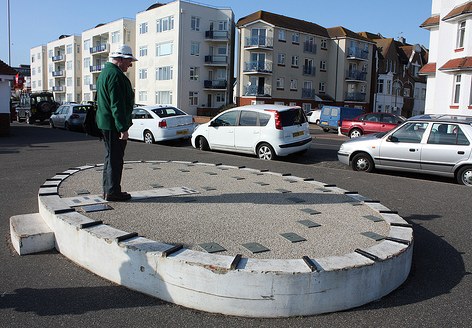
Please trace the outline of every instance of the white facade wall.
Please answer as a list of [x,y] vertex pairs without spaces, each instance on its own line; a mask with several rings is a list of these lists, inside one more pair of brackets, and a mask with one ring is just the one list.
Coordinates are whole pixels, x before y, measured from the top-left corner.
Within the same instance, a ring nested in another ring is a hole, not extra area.
[[30,59],[31,77],[30,86],[32,92],[37,92],[49,89],[47,75],[48,74],[47,67],[47,46],[41,45],[30,49]]
[[[231,102],[231,82],[233,74],[233,42],[234,16],[232,10],[212,8],[197,4],[176,1],[136,14],[136,55],[139,61],[135,63],[136,69],[136,103],[149,105],[158,103],[174,105],[193,115],[197,114],[197,108],[205,107],[216,108]],[[213,30],[218,31],[221,22],[225,26],[228,38],[220,41],[215,40],[211,41],[205,36],[205,32],[210,30],[210,25],[213,24]],[[206,86],[206,82],[211,80],[226,81],[226,88],[220,90]],[[215,58],[222,58],[226,55],[226,61],[219,63],[208,63],[208,56]],[[173,22],[173,28],[157,32],[158,22],[164,26]],[[169,70],[173,71],[171,78],[168,74]],[[198,29],[194,24],[198,21]],[[194,74],[191,79],[191,69]],[[190,92],[193,96],[190,101]]]
[[82,57],[80,48],[81,40],[80,36],[72,35],[55,40],[47,44],[47,70],[48,90],[52,91],[56,101],[60,103],[69,102],[81,102],[81,79],[82,73],[80,63]]
[[[446,21],[441,20],[447,15],[456,7],[468,2],[464,0],[432,0],[432,15],[440,14],[439,28],[435,27],[431,28],[430,41],[430,50],[429,63],[436,63],[436,73],[428,76],[425,113],[450,113],[464,115],[472,115],[472,94],[471,90],[472,80],[472,70],[443,71],[439,69],[450,60],[458,58],[468,57],[472,57],[472,14],[464,14]],[[458,31],[458,24],[465,21],[466,25],[463,48],[458,49],[456,44]],[[460,97],[458,102],[454,102],[454,86],[457,74],[461,74],[460,91]]]
[[[135,20],[126,18],[122,18],[106,24],[99,24],[94,28],[87,30],[82,33],[82,42],[81,46],[82,52],[81,68],[83,73],[81,86],[82,92],[82,101],[90,101],[94,100],[95,94],[96,82],[99,74],[104,65],[109,59],[109,55],[119,44],[126,44],[131,47],[136,55],[135,47],[136,41]],[[130,80],[133,87],[135,83],[135,64],[125,73]]]

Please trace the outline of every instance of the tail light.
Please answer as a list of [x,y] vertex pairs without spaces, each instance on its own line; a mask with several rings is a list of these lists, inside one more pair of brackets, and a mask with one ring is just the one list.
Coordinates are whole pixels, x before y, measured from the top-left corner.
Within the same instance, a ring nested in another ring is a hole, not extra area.
[[275,110],[265,110],[269,112],[274,112],[275,126],[275,128],[279,130],[283,130],[282,125],[282,121],[281,123],[279,112]]
[[158,125],[159,128],[166,128],[167,126],[166,120],[163,120],[159,122]]

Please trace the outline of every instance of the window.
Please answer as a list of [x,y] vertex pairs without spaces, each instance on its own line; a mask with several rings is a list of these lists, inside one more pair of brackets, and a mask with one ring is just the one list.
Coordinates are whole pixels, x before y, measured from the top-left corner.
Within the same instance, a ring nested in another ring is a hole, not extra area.
[[403,92],[403,96],[406,97],[410,97],[411,91],[410,93],[410,88],[406,87],[405,87]]
[[139,91],[138,98],[140,102],[146,102],[147,100],[147,91]]
[[41,82],[41,80],[38,80],[37,82],[38,84],[39,89],[42,85]]
[[285,54],[283,53],[278,53],[277,58],[278,58],[277,61],[278,65],[284,66],[285,64]]
[[292,43],[297,44],[299,44],[299,38],[300,36],[298,32],[296,32],[292,34]]
[[326,39],[322,39],[321,42],[321,49],[327,49],[327,41]]
[[201,43],[192,41],[191,44],[191,52],[190,54],[195,56],[199,56],[199,52],[200,44]]
[[172,91],[157,91],[155,95],[156,95],[155,99],[155,103],[158,104],[171,104],[172,102]]
[[89,69],[90,69],[90,57],[85,57],[83,63],[84,61],[84,68]]
[[48,58],[52,58],[53,56],[53,50],[52,49],[48,51]]
[[37,69],[37,73],[40,74],[41,72],[41,67],[38,67]]
[[84,78],[84,85],[90,85],[91,83],[91,76],[89,75],[85,75]]
[[461,75],[459,74],[454,76],[454,84],[453,89],[454,87],[453,94],[453,102],[454,104],[458,104],[460,99],[460,93],[461,79]]
[[290,90],[295,91],[298,89],[298,81],[296,79],[292,79],[290,82]]
[[71,87],[72,85],[72,77],[67,77],[66,81],[66,85],[67,87]]
[[386,83],[386,93],[387,95],[391,95],[391,82],[392,82],[391,80],[387,80]]
[[384,81],[383,79],[379,79],[377,83],[377,93],[382,94],[383,94],[384,90]]
[[320,71],[326,71],[326,61],[322,60],[321,62],[320,60]]
[[139,69],[139,79],[142,80],[147,79],[147,69]]
[[311,111],[312,107],[310,103],[303,103],[302,106],[304,112],[307,113],[310,111]]
[[145,46],[140,46],[139,49],[139,56],[142,57],[147,56],[148,52],[148,48],[147,45]]
[[215,118],[214,123],[218,126],[235,126],[236,124],[237,116],[239,115],[239,111],[233,111],[220,115],[216,120]]
[[156,80],[171,80],[173,76],[173,70],[172,66],[167,66],[163,67],[160,67],[156,68]]
[[90,39],[86,39],[88,40],[84,40],[83,44],[84,46],[84,50],[90,51],[90,47],[91,43],[90,44]]
[[291,66],[294,67],[298,67],[299,61],[299,57],[297,56],[292,56]]
[[423,135],[429,123],[407,123],[401,127],[401,128],[394,132],[391,136],[395,138],[395,142],[419,143],[420,143]]
[[227,31],[228,29],[228,21],[226,20],[224,21],[219,21],[218,24],[218,30],[221,31]]
[[217,93],[216,96],[216,102],[219,103],[225,102],[225,94],[221,93]]
[[68,70],[72,70],[72,61],[67,61],[66,64],[66,69]]
[[197,106],[198,104],[198,92],[196,92],[190,91],[189,94],[189,105],[192,106]]
[[428,144],[458,145],[468,145],[470,144],[467,138],[462,131],[459,126],[454,124],[434,123],[431,130],[431,133],[428,139]]
[[40,60],[41,60],[41,54],[39,51],[37,54],[37,59]]
[[198,31],[200,30],[200,18],[195,16],[192,16],[191,19],[191,30]]
[[34,63],[35,61],[35,55],[33,54],[31,58],[31,62]]
[[148,32],[148,23],[146,22],[139,24],[139,34],[144,34]]
[[77,80],[76,85],[79,86],[80,84],[80,77],[77,77],[76,82]]
[[31,70],[31,75],[34,75],[32,76],[36,75],[36,68],[33,67]]
[[172,16],[169,16],[156,20],[156,29],[157,33],[165,32],[166,31],[173,30],[174,28],[174,17]]
[[280,90],[283,90],[284,88],[284,79],[283,77],[279,77],[278,79],[277,77],[276,84],[276,88]]
[[72,52],[72,47],[73,49],[72,44],[70,44],[66,46],[66,52],[67,54],[71,54]]
[[121,35],[120,31],[116,31],[111,33],[111,42],[114,43],[120,43],[121,41]]
[[284,42],[286,41],[286,31],[282,29],[280,30],[279,31],[278,36],[278,40]]
[[257,126],[257,119],[258,113],[253,111],[241,111],[241,113],[239,121],[239,125],[242,126]]
[[173,52],[173,42],[171,41],[172,42],[168,42],[160,43],[156,44],[156,56],[162,56],[171,55]]
[[326,87],[325,82],[319,82],[319,87],[318,89],[320,93],[325,93]]
[[190,80],[194,80],[197,81],[199,77],[199,67],[190,67]]
[[456,44],[456,48],[463,48],[464,46],[464,40],[466,29],[466,21],[462,21],[458,23],[457,38]]

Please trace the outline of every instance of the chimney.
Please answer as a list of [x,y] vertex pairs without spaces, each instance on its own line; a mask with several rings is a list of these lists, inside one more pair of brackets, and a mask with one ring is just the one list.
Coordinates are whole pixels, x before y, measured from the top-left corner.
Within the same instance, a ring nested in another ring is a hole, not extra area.
[[400,43],[405,44],[406,44],[406,38],[402,37],[399,37],[398,40]]

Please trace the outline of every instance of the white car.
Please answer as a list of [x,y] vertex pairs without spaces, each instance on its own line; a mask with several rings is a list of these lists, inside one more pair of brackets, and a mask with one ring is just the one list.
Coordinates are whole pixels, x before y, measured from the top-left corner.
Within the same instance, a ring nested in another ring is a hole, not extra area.
[[133,109],[132,116],[133,125],[128,129],[129,139],[139,140],[150,144],[155,142],[178,139],[187,139],[191,137],[191,135],[195,128],[194,120],[192,116],[173,106],[154,105],[148,106],[137,107]]
[[316,109],[314,110],[310,110],[306,115],[308,119],[309,123],[313,123],[317,125],[319,125],[321,112],[321,109]]
[[264,104],[265,105],[251,105],[233,108],[222,113],[215,117],[207,123],[198,126],[193,133],[191,140],[193,147],[203,150],[221,150],[252,154],[256,154],[260,159],[269,160],[273,159],[277,156],[284,156],[294,153],[303,153],[310,147],[312,138],[309,131],[309,125],[302,109],[297,106],[289,106]]

